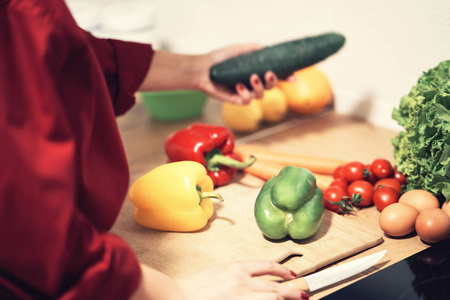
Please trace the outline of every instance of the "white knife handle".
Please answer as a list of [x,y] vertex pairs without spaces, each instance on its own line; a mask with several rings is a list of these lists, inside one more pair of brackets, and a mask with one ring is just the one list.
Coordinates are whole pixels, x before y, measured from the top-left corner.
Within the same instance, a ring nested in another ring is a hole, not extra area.
[[304,278],[305,277],[302,277],[283,282],[283,284],[285,284],[296,288],[303,291],[307,292],[309,291],[309,287],[307,283]]

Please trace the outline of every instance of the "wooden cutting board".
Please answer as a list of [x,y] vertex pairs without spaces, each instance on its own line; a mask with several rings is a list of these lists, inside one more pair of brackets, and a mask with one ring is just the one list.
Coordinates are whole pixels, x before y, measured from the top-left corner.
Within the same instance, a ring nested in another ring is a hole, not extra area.
[[283,262],[298,274],[303,275],[361,251],[381,243],[383,240],[380,234],[366,229],[349,219],[326,210],[322,224],[318,232],[311,238],[305,240],[295,241],[290,239],[274,242],[265,238],[257,226],[253,214],[253,207],[257,196],[264,182],[250,175],[241,174],[236,182],[215,190],[221,194],[225,201],[221,203],[215,203],[215,214],[209,224],[201,231],[193,233],[184,233],[162,232],[145,228],[135,223],[128,223],[127,238],[133,244],[133,248],[141,261],[150,265],[175,278],[183,277],[203,268],[209,266],[227,262],[260,259],[267,259],[278,262]]

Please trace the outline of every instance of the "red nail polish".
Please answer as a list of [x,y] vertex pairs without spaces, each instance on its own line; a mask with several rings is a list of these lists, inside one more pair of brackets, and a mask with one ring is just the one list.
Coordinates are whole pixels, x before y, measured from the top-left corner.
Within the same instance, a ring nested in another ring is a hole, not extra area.
[[302,291],[301,294],[302,299],[304,299],[308,300],[309,299],[309,295],[305,292]]
[[269,75],[268,78],[268,79],[270,82],[274,82],[275,79],[273,75]]
[[241,84],[237,84],[237,89],[241,91],[244,91],[244,85]]
[[291,269],[290,273],[293,277],[297,277],[297,274],[293,271]]
[[256,85],[260,83],[259,79],[257,78],[253,80],[254,84]]

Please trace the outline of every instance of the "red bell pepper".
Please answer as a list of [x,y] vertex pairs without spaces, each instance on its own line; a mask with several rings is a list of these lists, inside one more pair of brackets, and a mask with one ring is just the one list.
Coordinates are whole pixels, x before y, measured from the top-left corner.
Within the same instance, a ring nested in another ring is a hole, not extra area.
[[251,165],[256,159],[252,156],[249,162],[241,162],[233,152],[234,148],[234,137],[231,131],[225,127],[199,123],[195,123],[186,128],[172,133],[167,139],[165,145],[165,151],[168,157],[169,162],[189,160],[198,162],[203,165],[206,169],[215,186],[221,186],[230,182],[239,169],[243,169]]

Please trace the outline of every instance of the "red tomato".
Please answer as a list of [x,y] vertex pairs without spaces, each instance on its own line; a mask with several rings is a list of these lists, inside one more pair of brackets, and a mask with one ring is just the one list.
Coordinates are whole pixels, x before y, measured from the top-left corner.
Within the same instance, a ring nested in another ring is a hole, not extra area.
[[373,202],[379,211],[383,211],[384,208],[391,204],[398,202],[399,197],[397,193],[397,191],[390,187],[386,186],[381,186],[373,192]]
[[343,175],[344,173],[344,179],[349,183],[353,182],[357,180],[365,180],[368,175],[368,171],[363,163],[356,161],[352,161],[354,162],[350,162],[344,166]]
[[373,174],[371,170],[371,164],[366,164],[365,166],[368,172],[368,177],[367,175],[366,180],[373,184],[377,181],[377,180]]
[[394,178],[399,181],[401,185],[405,185],[406,183],[406,176],[398,171],[396,167],[394,167]]
[[340,178],[344,179],[344,173],[343,175],[344,168],[343,164],[342,166],[338,166],[334,171],[333,174],[333,178]]
[[391,164],[388,160],[380,158],[378,158],[373,161],[371,165],[371,170],[375,177],[379,179],[387,178],[391,176],[393,169]]
[[347,192],[348,194],[352,199],[353,204],[357,206],[363,207],[368,206],[372,204],[372,198],[374,189],[372,184],[367,181],[363,180],[359,180],[352,182],[349,186]]
[[385,179],[381,179],[375,183],[374,188],[375,190],[379,188],[381,186],[387,186],[392,188],[397,192],[398,196],[401,194],[401,185],[399,181],[393,178],[383,178]]
[[348,183],[345,179],[341,178],[338,178],[334,179],[330,185],[331,186],[336,186],[340,187],[345,191],[346,191],[348,187]]
[[[352,204],[348,196],[346,191],[338,186],[331,186],[324,190],[324,196],[325,208],[334,212],[339,213],[345,213],[352,210],[353,208]],[[329,203],[333,201],[335,203]]]

